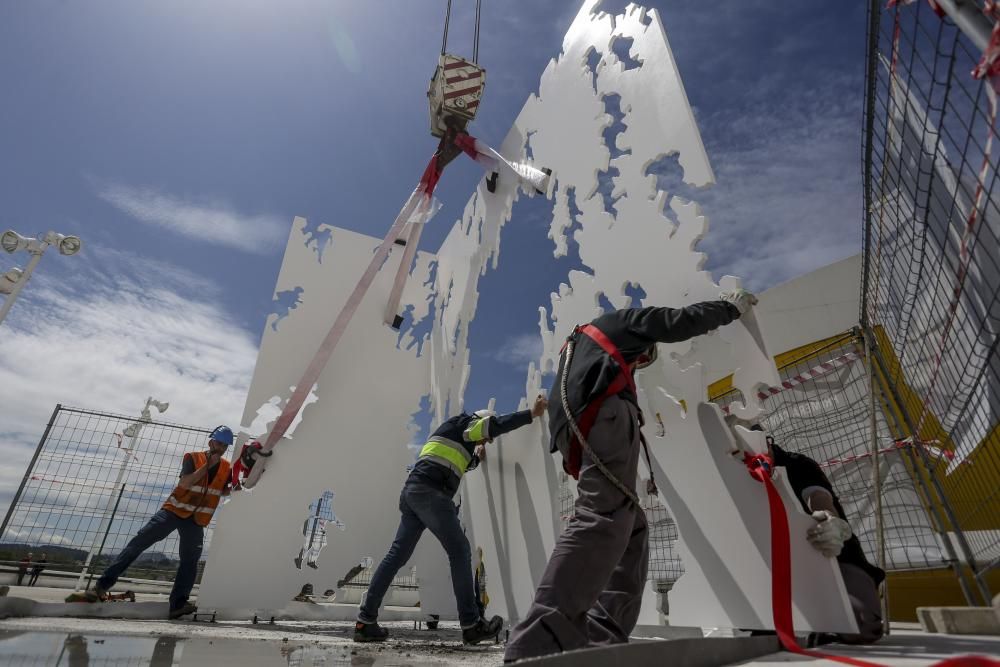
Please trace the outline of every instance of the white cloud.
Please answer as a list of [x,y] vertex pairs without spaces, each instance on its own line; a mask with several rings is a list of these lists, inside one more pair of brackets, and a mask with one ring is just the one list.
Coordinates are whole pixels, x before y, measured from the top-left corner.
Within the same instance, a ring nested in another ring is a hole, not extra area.
[[0,329],[0,404],[4,418],[0,424],[0,513],[10,501],[56,403],[128,415],[137,414],[148,395],[171,402],[163,420],[208,428],[224,422],[237,427],[257,354],[256,335],[239,327],[211,296],[219,290],[209,282],[166,263],[104,251],[81,255],[73,281],[58,282],[45,274],[35,277]]
[[[711,223],[710,231],[697,248],[708,254],[708,268],[717,274],[727,273],[740,276],[752,290],[769,287],[861,251],[861,210],[860,108],[852,80],[831,78],[821,87],[801,93],[795,101],[779,108],[757,99],[739,112],[719,113],[700,119],[704,136],[716,138],[707,145],[717,179],[717,186],[696,195]],[[774,91],[759,90],[762,99]]]
[[522,368],[531,361],[538,362],[543,350],[542,340],[540,334],[536,332],[534,333],[520,334],[508,337],[493,353],[493,358],[503,363]]
[[111,183],[99,188],[98,196],[142,223],[161,227],[185,236],[251,253],[261,254],[272,252],[276,244],[280,244],[287,232],[287,223],[272,215],[246,215],[238,212],[225,202],[194,201],[185,199],[147,187],[134,187],[122,184]]

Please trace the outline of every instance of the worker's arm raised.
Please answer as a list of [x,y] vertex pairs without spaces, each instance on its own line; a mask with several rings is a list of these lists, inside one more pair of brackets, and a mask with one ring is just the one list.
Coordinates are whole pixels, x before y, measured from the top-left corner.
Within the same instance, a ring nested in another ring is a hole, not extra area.
[[621,311],[627,320],[627,326],[633,334],[661,343],[671,343],[680,342],[704,334],[734,321],[740,317],[741,312],[738,306],[727,300],[720,299],[716,301],[703,302],[680,308],[652,307]]
[[497,437],[532,423],[534,418],[542,416],[547,408],[549,401],[542,395],[538,395],[535,400],[531,409],[503,415],[485,417],[472,424],[466,432],[466,439],[479,442],[476,448],[476,456],[480,459],[485,458],[485,443],[490,442]]

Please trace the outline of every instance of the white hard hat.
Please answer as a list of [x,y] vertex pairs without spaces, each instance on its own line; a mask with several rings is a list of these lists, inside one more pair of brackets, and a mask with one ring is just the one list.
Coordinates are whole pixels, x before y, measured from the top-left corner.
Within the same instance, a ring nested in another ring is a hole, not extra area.
[[483,409],[484,410],[479,410],[474,413],[474,416],[480,418],[495,417],[497,413],[493,410]]

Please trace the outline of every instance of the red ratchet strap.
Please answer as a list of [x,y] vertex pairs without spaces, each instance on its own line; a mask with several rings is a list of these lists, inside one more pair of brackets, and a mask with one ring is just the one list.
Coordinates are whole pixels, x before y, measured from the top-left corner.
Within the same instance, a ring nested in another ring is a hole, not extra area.
[[[882,664],[823,652],[804,649],[797,642],[794,631],[792,607],[790,535],[784,504],[771,478],[774,466],[772,458],[765,454],[752,455],[744,454],[744,462],[751,477],[764,484],[768,497],[771,530],[772,608],[774,626],[782,646],[789,652],[820,659],[830,660],[858,667],[885,667]],[[983,656],[960,656],[936,663],[933,667],[997,667],[1000,662]]]
[[[603,349],[615,362],[619,368],[619,373],[606,390],[600,397],[590,403],[580,416],[577,423],[581,433],[587,437],[605,399],[615,395],[627,388],[636,393],[635,383],[621,354],[617,347],[601,330],[590,324],[574,328],[574,333],[581,333],[587,336]],[[582,448],[574,434],[570,439],[569,456],[564,459],[564,468],[574,479],[578,479],[582,461]]]

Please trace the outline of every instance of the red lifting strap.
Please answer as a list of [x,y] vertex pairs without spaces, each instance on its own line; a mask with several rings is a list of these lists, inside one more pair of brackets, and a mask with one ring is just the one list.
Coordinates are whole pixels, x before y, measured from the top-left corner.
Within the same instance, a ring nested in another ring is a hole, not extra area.
[[[765,485],[768,498],[771,529],[772,601],[773,620],[776,632],[782,645],[787,651],[815,658],[830,660],[858,667],[885,667],[878,663],[832,654],[804,649],[798,645],[794,632],[792,608],[790,534],[784,504],[771,478],[774,466],[771,458],[765,454],[754,455],[744,454],[744,461],[751,476]],[[997,667],[1000,662],[988,657],[971,655],[960,656],[936,663],[933,667]]]
[[[636,388],[634,380],[619,350],[605,333],[592,324],[575,327],[574,333],[578,332],[587,336],[603,349],[615,362],[619,368],[619,373],[602,395],[588,404],[577,421],[580,432],[587,437],[605,399],[618,394],[628,387],[635,394]],[[569,443],[569,456],[563,461],[565,471],[575,479],[579,479],[579,474],[582,463],[582,449],[575,435],[571,433]],[[571,414],[566,417],[572,418]]]

